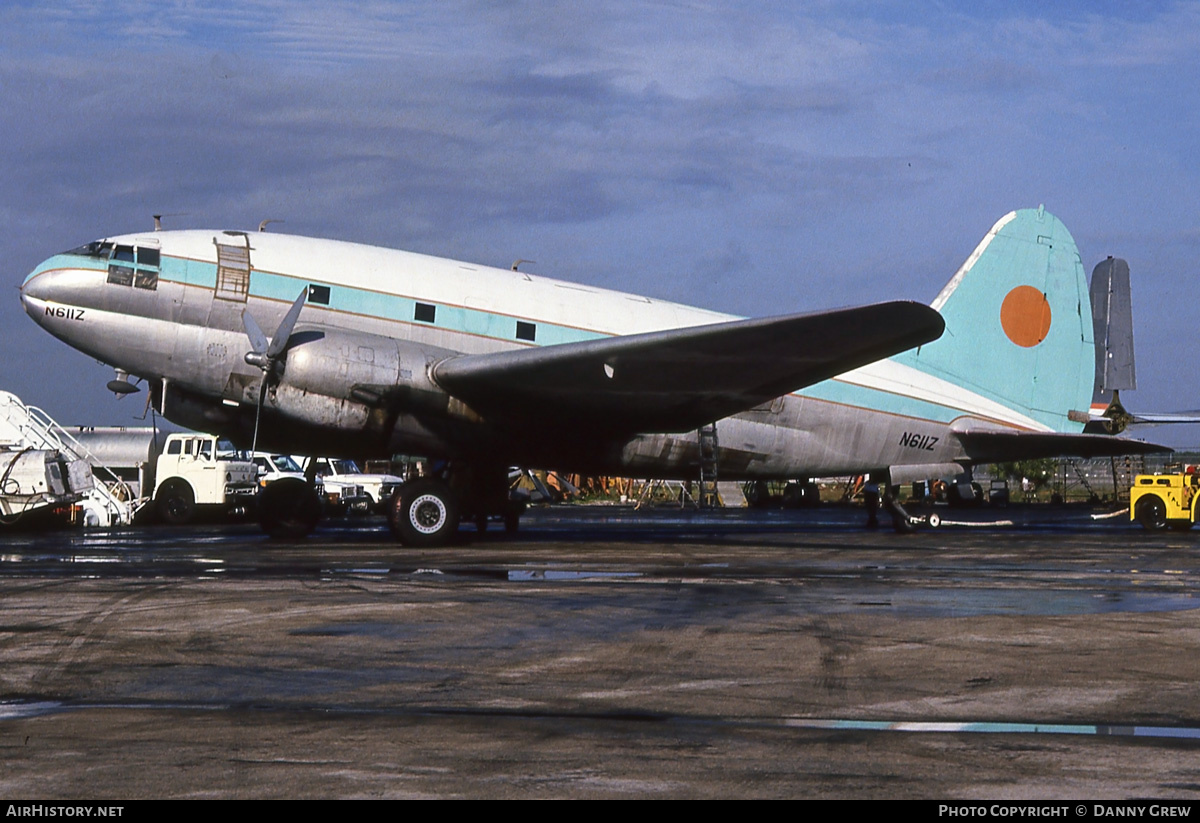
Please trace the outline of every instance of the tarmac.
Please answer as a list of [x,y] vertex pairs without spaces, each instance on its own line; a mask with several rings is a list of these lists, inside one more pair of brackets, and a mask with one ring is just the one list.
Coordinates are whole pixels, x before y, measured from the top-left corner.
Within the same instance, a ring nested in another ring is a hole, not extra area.
[[811,512],[696,512],[561,507],[531,512],[518,536],[462,531],[463,542],[443,550],[414,550],[392,543],[378,518],[333,522],[303,543],[272,543],[249,524],[0,535],[0,792],[9,797],[90,801],[165,798],[885,798],[1025,800],[1200,797],[1198,533],[1146,534],[1121,519],[1094,522],[1085,509],[1043,507],[971,514],[962,525],[904,535],[861,529],[861,512],[827,507]]

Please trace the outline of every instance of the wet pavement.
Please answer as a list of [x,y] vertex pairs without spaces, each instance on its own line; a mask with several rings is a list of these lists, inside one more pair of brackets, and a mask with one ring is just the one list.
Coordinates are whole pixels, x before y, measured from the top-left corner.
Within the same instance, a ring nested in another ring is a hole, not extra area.
[[9,796],[94,799],[148,797],[798,797],[1093,798],[1200,796],[1200,711],[1197,706],[1199,532],[1148,535],[1119,518],[1096,521],[1085,508],[1016,507],[954,514],[964,525],[905,535],[859,529],[862,512],[831,507],[805,512],[693,512],[570,507],[532,511],[515,537],[463,528],[458,546],[418,551],[394,544],[377,518],[333,521],[303,543],[272,543],[250,525],[0,535],[0,788]]

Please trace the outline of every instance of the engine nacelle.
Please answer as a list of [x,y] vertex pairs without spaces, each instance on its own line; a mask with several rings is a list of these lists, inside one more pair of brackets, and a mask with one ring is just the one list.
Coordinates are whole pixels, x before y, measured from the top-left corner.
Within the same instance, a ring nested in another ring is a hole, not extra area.
[[429,366],[455,353],[443,349],[377,335],[324,329],[299,329],[291,337],[282,376],[272,392],[270,404],[285,415],[307,423],[347,430],[382,424],[387,412],[470,417],[464,407],[429,379]]

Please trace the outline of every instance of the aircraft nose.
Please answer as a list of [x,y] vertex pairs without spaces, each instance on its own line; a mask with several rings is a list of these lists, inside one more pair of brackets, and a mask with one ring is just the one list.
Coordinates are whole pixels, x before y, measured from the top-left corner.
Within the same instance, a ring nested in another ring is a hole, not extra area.
[[36,320],[39,316],[39,311],[47,301],[53,299],[54,287],[53,289],[54,272],[43,271],[43,266],[39,266],[30,273],[20,287],[20,297],[24,310]]
[[50,258],[32,271],[20,286],[20,297],[25,312],[36,322],[44,326],[50,316],[57,316],[57,306],[71,306],[80,307],[90,305],[88,294],[93,287],[90,281],[95,273],[63,267],[61,260]]

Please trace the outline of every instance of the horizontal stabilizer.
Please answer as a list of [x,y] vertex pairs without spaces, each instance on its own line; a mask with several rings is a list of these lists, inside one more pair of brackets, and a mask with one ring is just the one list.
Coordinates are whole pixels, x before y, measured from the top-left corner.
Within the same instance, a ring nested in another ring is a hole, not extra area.
[[1089,412],[1089,420],[1084,430],[1086,433],[1115,434],[1125,430],[1129,425],[1191,424],[1200,423],[1200,410],[1189,410],[1173,412],[1132,413],[1127,411],[1122,404],[1119,395],[1119,390],[1114,389],[1108,406],[1098,409],[1095,404]]
[[1188,411],[1153,413],[1133,413],[1131,422],[1135,424],[1145,424],[1149,425],[1158,424],[1176,423],[1193,424],[1200,423],[1200,410],[1188,410]]
[[972,462],[1002,462],[1015,459],[1031,459],[1071,455],[1085,458],[1171,452],[1169,447],[1103,434],[1087,434],[1028,432],[1011,430],[975,430],[955,434]]
[[543,347],[450,358],[435,365],[432,376],[438,384],[486,418],[509,425],[534,426],[553,418],[611,434],[687,431],[939,337],[945,327],[939,313],[915,302],[899,301],[823,312],[737,321]]

